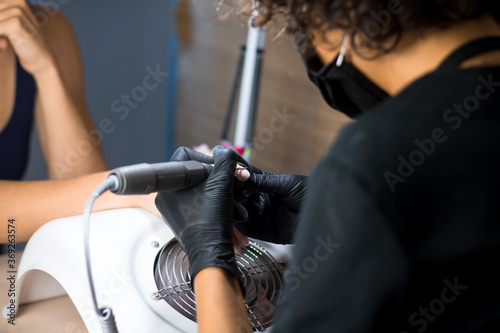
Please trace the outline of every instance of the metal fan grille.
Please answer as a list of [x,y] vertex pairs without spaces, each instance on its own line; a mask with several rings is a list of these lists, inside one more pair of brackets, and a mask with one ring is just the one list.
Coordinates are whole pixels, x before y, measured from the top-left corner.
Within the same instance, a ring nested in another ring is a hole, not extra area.
[[[254,242],[250,241],[250,245],[242,247],[241,255],[236,254],[236,261],[244,282],[245,292],[244,298],[250,322],[254,331],[262,331],[271,326],[274,316],[275,309],[282,289],[283,270],[281,265],[263,248]],[[187,256],[175,239],[174,239],[162,247],[157,257],[154,269],[154,274],[159,296],[165,300],[175,310],[191,320],[196,321],[196,307],[195,296],[191,288],[191,279],[189,273],[189,264]]]

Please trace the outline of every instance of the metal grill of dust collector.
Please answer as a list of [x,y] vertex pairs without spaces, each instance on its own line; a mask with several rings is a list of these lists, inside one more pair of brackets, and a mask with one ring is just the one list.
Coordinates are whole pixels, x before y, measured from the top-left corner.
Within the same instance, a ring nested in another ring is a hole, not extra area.
[[[282,288],[283,268],[264,248],[254,242],[250,241],[250,246],[242,246],[241,254],[236,256],[236,261],[244,283],[245,291],[244,299],[251,324],[254,331],[262,331],[272,325],[274,314]],[[191,279],[189,273],[189,264],[187,256],[177,241],[173,239],[162,247],[155,261],[154,276],[158,291],[155,295],[159,299],[163,299],[175,310],[192,321],[196,321],[196,307],[195,296],[191,288]]]

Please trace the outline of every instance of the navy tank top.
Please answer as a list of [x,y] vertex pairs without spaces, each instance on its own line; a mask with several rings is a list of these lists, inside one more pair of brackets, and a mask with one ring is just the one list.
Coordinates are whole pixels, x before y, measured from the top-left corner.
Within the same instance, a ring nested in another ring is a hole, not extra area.
[[17,73],[15,102],[12,114],[7,124],[0,134],[0,179],[5,180],[21,180],[27,165],[31,130],[33,121],[33,111],[36,86],[33,77],[24,70],[16,59],[16,71]]

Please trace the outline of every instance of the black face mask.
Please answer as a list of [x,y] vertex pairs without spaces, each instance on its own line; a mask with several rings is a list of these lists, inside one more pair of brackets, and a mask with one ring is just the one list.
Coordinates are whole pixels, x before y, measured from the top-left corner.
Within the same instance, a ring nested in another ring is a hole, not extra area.
[[326,102],[333,108],[343,113],[352,118],[360,114],[364,111],[380,103],[385,99],[390,96],[369,79],[362,73],[349,63],[344,62],[341,66],[337,66],[337,58],[326,66],[322,66],[321,62],[316,56],[310,60],[305,62],[309,78],[320,90]]

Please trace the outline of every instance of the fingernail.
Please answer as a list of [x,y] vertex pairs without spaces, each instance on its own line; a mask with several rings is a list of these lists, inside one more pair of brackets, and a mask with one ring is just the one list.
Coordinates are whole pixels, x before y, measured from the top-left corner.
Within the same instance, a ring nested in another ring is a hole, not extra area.
[[245,178],[246,179],[250,177],[250,172],[246,169],[242,169],[244,170],[240,170],[240,173],[241,177]]

